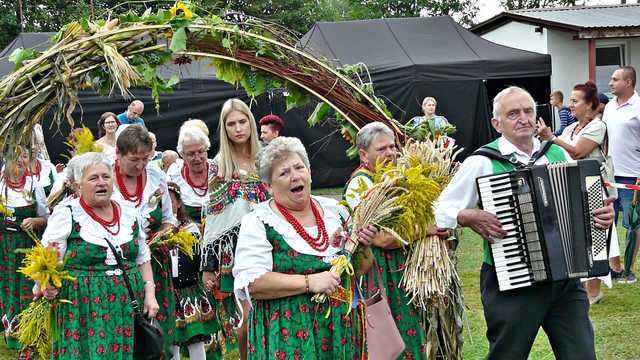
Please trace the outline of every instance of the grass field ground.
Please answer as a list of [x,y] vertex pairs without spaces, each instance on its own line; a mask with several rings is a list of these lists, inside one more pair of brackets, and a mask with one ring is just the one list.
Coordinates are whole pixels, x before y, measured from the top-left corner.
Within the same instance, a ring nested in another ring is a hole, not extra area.
[[[640,332],[640,283],[634,284],[615,284],[613,289],[604,288],[604,301],[590,309],[590,315],[594,327],[598,359],[605,360],[627,360],[640,359],[640,346],[636,337]],[[465,230],[463,239],[458,249],[458,268],[464,289],[469,321],[465,331],[464,359],[481,359],[486,355],[488,344],[484,335],[486,330],[480,298],[479,283],[479,272],[482,255],[482,245],[479,237],[470,230]],[[530,360],[538,360],[555,359],[545,334],[541,331],[536,339],[530,356]],[[0,342],[0,360],[16,359],[15,353],[6,349],[4,342]],[[239,355],[235,351],[224,358],[228,359],[237,359]],[[620,239],[624,239],[624,232],[619,228]]]
[[[636,342],[635,335],[640,333],[640,287],[638,282],[634,284],[615,284],[611,290],[603,286],[604,300],[599,304],[592,306],[590,310],[590,316],[594,327],[596,347],[598,359],[605,360],[627,360],[640,359],[640,346]],[[480,238],[473,232],[465,229],[464,239],[460,244],[458,251],[459,262],[458,268],[465,293],[465,302],[468,307],[469,324],[465,332],[464,359],[481,359],[486,355],[488,344],[484,334],[486,330],[480,297],[479,282],[479,272],[482,256],[482,248]],[[533,360],[554,359],[548,340],[544,332],[540,331],[534,344],[530,357]],[[620,227],[618,231],[620,239],[624,239],[624,232]]]

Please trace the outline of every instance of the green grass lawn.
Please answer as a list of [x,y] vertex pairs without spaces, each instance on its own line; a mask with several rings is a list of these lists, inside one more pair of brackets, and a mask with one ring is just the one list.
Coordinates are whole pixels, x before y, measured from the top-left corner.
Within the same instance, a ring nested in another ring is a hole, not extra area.
[[[591,307],[590,316],[594,327],[596,347],[598,359],[611,360],[640,359],[640,346],[636,341],[636,334],[640,333],[640,285],[636,284],[615,284],[612,290],[603,285],[604,299],[600,304]],[[482,255],[482,246],[479,236],[466,228],[464,238],[458,249],[459,262],[458,267],[465,294],[465,302],[468,307],[469,324],[465,332],[464,359],[483,359],[488,349],[488,343],[485,337],[486,329],[480,296],[479,283],[479,277]],[[544,331],[540,331],[533,346],[530,360],[555,359]],[[619,229],[619,238],[624,240],[624,231]]]
[[[602,303],[592,307],[590,313],[594,328],[595,334],[598,359],[605,360],[621,360],[640,359],[640,346],[636,337],[640,332],[640,283],[634,284],[615,284],[614,289],[603,288],[605,297]],[[464,355],[465,359],[482,359],[486,355],[488,344],[485,338],[485,325],[480,297],[479,284],[479,272],[482,256],[482,244],[479,237],[470,230],[465,230],[463,239],[458,249],[459,263],[458,268],[463,285],[468,313],[469,323],[465,331],[465,338]],[[541,330],[532,349],[530,360],[555,359],[545,334]],[[5,348],[4,342],[0,342],[0,360],[16,359],[16,355]],[[226,359],[238,359],[237,351],[225,356]],[[619,228],[619,238],[624,240],[624,232]]]

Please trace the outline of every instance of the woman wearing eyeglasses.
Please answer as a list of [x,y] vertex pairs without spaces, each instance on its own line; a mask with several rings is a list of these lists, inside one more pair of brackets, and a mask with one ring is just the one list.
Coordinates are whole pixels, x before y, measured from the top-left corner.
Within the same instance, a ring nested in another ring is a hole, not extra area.
[[[202,360],[207,357],[221,358],[223,352],[222,345],[219,340],[221,336],[221,327],[219,321],[215,315],[215,302],[212,297],[208,296],[199,279],[194,283],[187,283],[178,268],[177,274],[173,274],[176,299],[176,328],[174,338],[174,358],[179,359],[180,351],[191,359]],[[208,129],[205,123],[200,120],[194,119],[185,122],[180,129],[178,139],[177,150],[183,159],[179,159],[168,168],[169,187],[180,193],[180,198],[174,198],[174,213],[177,213],[177,209],[182,208],[186,214],[196,225],[199,231],[202,231],[202,209],[207,200],[207,191],[211,176],[212,161],[208,157],[208,151],[210,146]],[[200,254],[199,249],[195,249],[193,259],[181,259],[189,262],[191,268],[200,269]]]

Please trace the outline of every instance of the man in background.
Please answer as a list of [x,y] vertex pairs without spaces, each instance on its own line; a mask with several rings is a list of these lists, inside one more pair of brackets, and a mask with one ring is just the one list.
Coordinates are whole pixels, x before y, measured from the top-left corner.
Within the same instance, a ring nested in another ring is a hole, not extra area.
[[269,114],[261,118],[259,122],[260,126],[260,138],[264,143],[266,145],[279,136],[281,131],[284,126],[283,120],[278,116],[273,114]]
[[550,103],[552,107],[555,114],[555,118],[559,118],[560,122],[560,126],[554,133],[555,136],[560,136],[565,128],[576,120],[572,117],[570,109],[563,104],[563,99],[564,97],[562,91],[555,91],[550,94]]
[[[607,124],[608,142],[608,150],[614,163],[615,183],[630,184],[636,184],[640,171],[640,99],[635,91],[636,77],[636,70],[630,66],[624,66],[613,72],[609,83],[610,91],[614,96],[605,107],[602,120]],[[623,283],[634,283],[638,280],[633,272],[635,265],[638,247],[636,243],[640,234],[640,228],[631,223],[632,216],[635,210],[632,204],[634,190],[618,189],[618,197],[614,204],[617,225],[618,211],[622,209],[624,226],[627,231],[627,245],[625,249],[625,268],[623,273],[612,270],[612,277]],[[619,259],[612,259],[612,267],[619,266]]]
[[126,111],[118,115],[117,114],[117,118],[122,125],[131,124],[139,124],[145,127],[145,122],[141,116],[144,110],[144,105],[142,101],[138,100],[133,100],[129,105]]

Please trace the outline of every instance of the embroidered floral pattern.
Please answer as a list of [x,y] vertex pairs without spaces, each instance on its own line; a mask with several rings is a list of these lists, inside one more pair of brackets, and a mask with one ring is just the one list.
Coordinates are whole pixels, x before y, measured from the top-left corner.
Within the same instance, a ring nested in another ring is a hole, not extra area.
[[[72,231],[67,240],[66,254],[75,254],[67,258],[67,265],[76,280],[63,283],[59,296],[72,302],[62,306],[55,316],[58,327],[52,353],[52,359],[86,359],[98,357],[112,359],[121,359],[132,358],[133,346],[133,311],[131,307],[125,283],[120,275],[107,275],[104,271],[115,270],[114,266],[106,264],[107,248],[85,242],[80,236],[81,225],[72,220]],[[132,235],[133,240],[120,246],[124,264],[128,269],[132,287],[140,300],[143,296],[143,283],[135,262],[138,252],[138,224],[134,223],[135,229]]]
[[256,174],[250,174],[246,179],[242,179],[238,176],[234,176],[231,181],[226,181],[217,175],[218,171],[218,165],[210,165],[210,176],[213,180],[209,182],[209,190],[208,194],[209,198],[207,209],[207,215],[216,215],[222,213],[226,207],[240,198],[250,202],[256,203],[264,201],[268,199],[268,193],[266,187]]
[[[361,334],[356,321],[357,311],[353,311],[349,316],[344,314],[344,305],[334,300],[321,304],[312,303],[311,294],[300,295],[270,300],[254,300],[254,309],[251,313],[248,328],[248,345],[249,359],[300,359],[305,358],[304,354],[313,354],[315,359],[360,359],[363,346]],[[269,226],[265,225],[267,238],[273,246],[273,271],[291,274],[309,274],[329,270],[331,265],[323,262],[321,257],[302,254],[292,257],[288,255],[293,251],[279,233]],[[332,307],[328,317],[325,316],[329,307]]]

